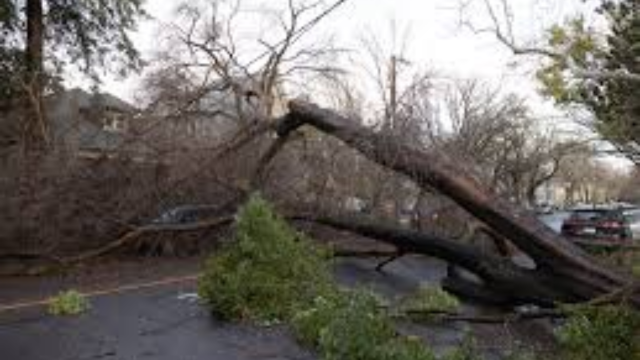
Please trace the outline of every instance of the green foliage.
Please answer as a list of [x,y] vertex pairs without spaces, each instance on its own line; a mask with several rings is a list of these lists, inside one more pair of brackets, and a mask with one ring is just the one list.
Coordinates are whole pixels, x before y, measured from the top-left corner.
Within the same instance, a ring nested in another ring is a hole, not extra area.
[[[141,65],[139,55],[133,45],[128,32],[136,29],[136,24],[139,19],[146,16],[143,6],[143,0],[104,0],[100,1],[74,1],[70,2],[48,1],[49,7],[45,25],[51,35],[51,43],[59,49],[63,49],[71,62],[82,61],[84,65],[83,70],[88,73],[93,72],[95,64],[102,67],[116,64],[125,65],[117,71],[124,71],[128,68],[138,69]],[[109,66],[108,70],[115,70]]]
[[563,27],[558,24],[554,24],[548,31],[549,43],[552,47],[558,47],[564,45],[569,39],[566,31]]
[[383,345],[377,347],[378,351],[377,356],[372,359],[389,360],[435,360],[436,358],[434,354],[428,349],[420,339],[412,337],[398,337],[390,341],[389,341]]
[[[41,0],[44,4],[45,13],[42,20],[45,29],[44,48],[47,64],[40,64],[49,79],[59,74],[64,64],[72,64],[95,79],[98,78],[97,67],[124,75],[129,70],[139,70],[142,66],[142,61],[130,38],[130,33],[135,30],[138,21],[147,16],[143,8],[143,0],[62,1],[48,0]],[[25,67],[26,7],[23,1],[11,0],[0,0],[0,71],[0,91],[1,101],[8,102],[7,96],[17,96],[22,90],[19,80]]]
[[632,273],[635,277],[639,277],[640,279],[640,262],[637,262],[633,264],[631,268]]
[[296,313],[291,322],[297,338],[300,342],[308,346],[317,347],[323,331],[333,319],[338,310],[348,302],[347,296],[343,291],[339,291],[327,296],[319,296],[315,298],[311,306]]
[[204,272],[199,282],[199,294],[214,312],[227,319],[252,319],[262,321],[280,321],[288,319],[306,304],[311,303],[317,296],[325,296],[335,291],[328,265],[326,253],[313,245],[304,237],[291,228],[283,219],[279,217],[267,203],[258,196],[253,196],[240,213],[237,228],[236,240],[220,252],[211,256],[206,263]]
[[623,306],[615,306],[611,305],[598,307],[585,305],[581,305],[569,309],[570,315],[567,321],[558,332],[558,338],[563,348],[567,359],[576,360],[588,359],[595,360],[635,360],[640,359],[640,316],[637,312]]
[[48,312],[53,315],[59,316],[68,315],[78,315],[86,311],[91,307],[86,297],[77,291],[73,290],[67,290],[69,291],[62,292],[49,300],[48,308]]
[[424,344],[418,339],[408,337],[398,336],[395,331],[391,320],[376,296],[368,291],[359,290],[357,291],[344,291],[327,298],[317,298],[310,309],[299,312],[293,319],[293,327],[298,339],[305,344],[315,346],[320,352],[324,360],[431,360],[435,357]]
[[623,0],[619,1],[603,1],[598,10],[608,27],[604,32],[599,33],[586,26],[584,18],[578,17],[553,26],[546,32],[547,44],[550,55],[544,64],[537,72],[537,78],[541,85],[543,94],[552,98],[559,104],[579,104],[595,115],[595,129],[606,139],[613,142],[633,160],[640,152],[634,146],[640,144],[640,104],[637,100],[640,96],[640,88],[637,81],[623,76],[611,76],[611,74],[629,74],[640,75],[640,64],[637,60],[640,56],[640,3],[636,0]]
[[319,333],[318,346],[326,360],[341,360],[345,359],[356,360],[366,360],[375,358],[378,351],[376,347],[394,337],[395,332],[391,323],[380,306],[378,299],[371,293],[364,291],[348,292],[344,297],[340,297],[341,302],[333,307],[334,312],[329,321]]
[[477,346],[475,341],[471,334],[466,333],[462,342],[458,347],[450,351],[443,356],[440,360],[482,360],[482,357],[478,353]]
[[578,17],[567,21],[562,25],[556,24],[546,31],[547,45],[551,53],[559,55],[551,58],[549,62],[536,72],[536,76],[542,87],[542,93],[554,99],[560,104],[579,101],[582,83],[579,79],[575,78],[573,72],[577,69],[585,69],[594,65],[603,54],[599,47],[596,36],[592,30],[586,27],[583,17]]
[[536,360],[539,358],[538,357],[534,352],[530,351],[519,350],[511,353],[506,356],[504,360]]
[[428,318],[433,314],[442,313],[448,313],[457,311],[460,307],[460,303],[458,299],[438,286],[421,286],[414,294],[401,300],[398,310],[401,314],[409,314],[413,317],[417,316],[420,317],[424,316]]
[[21,92],[20,79],[16,74],[22,74],[24,70],[22,63],[22,60],[24,56],[23,52],[12,48],[3,48],[1,43],[0,45],[0,108],[11,105],[11,101],[17,98],[19,93]]

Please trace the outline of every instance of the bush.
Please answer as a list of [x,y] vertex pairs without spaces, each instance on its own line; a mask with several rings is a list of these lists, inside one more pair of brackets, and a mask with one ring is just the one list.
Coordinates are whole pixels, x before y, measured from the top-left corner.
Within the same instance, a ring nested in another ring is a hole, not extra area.
[[569,308],[570,315],[567,321],[560,329],[558,333],[559,340],[568,359],[615,360],[640,360],[640,317],[638,313],[623,306],[615,306],[611,305],[598,307],[585,305]]
[[373,359],[386,360],[436,360],[435,356],[419,339],[411,337],[399,337],[378,347],[377,356]]
[[433,360],[434,356],[428,348],[418,340],[397,335],[390,318],[386,313],[378,298],[370,292],[361,290],[357,291],[345,291],[330,297],[316,298],[312,308],[299,312],[293,320],[293,328],[299,340],[305,344],[315,346],[320,352],[323,359],[330,360]]
[[59,294],[49,300],[48,308],[48,312],[53,315],[59,316],[70,315],[78,315],[88,310],[90,306],[88,301],[84,295],[74,290],[59,293]]
[[462,343],[458,347],[451,350],[442,356],[441,360],[482,360],[483,358],[479,354],[476,343],[474,339],[470,333],[465,333]]
[[439,313],[447,313],[459,311],[460,303],[458,299],[438,286],[421,286],[415,293],[401,300],[398,307],[398,311],[401,315],[405,314],[409,315],[413,318],[429,318],[433,315]]
[[364,291],[353,291],[340,298],[340,302],[333,309],[333,315],[319,333],[318,343],[324,358],[328,360],[367,360],[377,358],[378,347],[396,335],[391,322],[384,314],[377,299],[372,293]]
[[226,319],[250,319],[267,322],[286,320],[317,297],[331,293],[334,289],[326,254],[293,229],[273,211],[269,204],[257,196],[253,196],[240,212],[236,232],[236,240],[218,253],[211,256],[206,262],[203,276],[199,279],[199,294],[214,312]]
[[633,263],[631,267],[632,274],[636,277],[640,278],[640,261],[637,261]]
[[346,294],[342,292],[337,292],[327,296],[320,296],[315,299],[310,308],[299,311],[292,319],[292,324],[294,332],[298,340],[305,345],[315,347],[319,346],[319,341],[323,332],[332,321],[339,310],[347,304],[348,300]]

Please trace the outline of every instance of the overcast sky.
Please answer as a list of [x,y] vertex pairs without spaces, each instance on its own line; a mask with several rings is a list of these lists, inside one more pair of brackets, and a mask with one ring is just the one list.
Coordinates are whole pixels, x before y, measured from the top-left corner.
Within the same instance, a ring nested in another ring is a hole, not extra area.
[[[525,97],[537,115],[555,123],[562,121],[568,122],[564,114],[555,109],[551,102],[539,96],[533,73],[532,61],[514,56],[490,34],[477,34],[461,24],[460,2],[473,2],[473,6],[466,10],[462,18],[471,21],[478,29],[491,24],[482,0],[350,0],[327,18],[309,34],[305,35],[306,39],[321,38],[331,34],[335,36],[339,46],[357,50],[365,33],[378,38],[386,47],[400,49],[400,44],[392,45],[392,29],[396,29],[395,40],[406,40],[404,55],[411,63],[412,70],[429,70],[445,78],[475,78],[483,80]],[[589,13],[594,4],[591,0],[508,0],[512,6],[516,38],[520,41],[535,41],[548,26],[578,13]],[[155,51],[161,48],[162,28],[176,21],[175,9],[183,0],[147,0],[146,9],[153,19],[142,22],[133,36],[134,41],[145,59],[151,60]],[[131,101],[140,87],[140,75],[123,79],[105,78],[103,89]],[[262,7],[276,8],[287,3],[287,0],[240,0],[244,10],[249,12]],[[257,27],[248,21],[238,26]],[[495,5],[503,0],[491,0]],[[87,84],[79,81],[70,85]],[[216,1],[212,0],[189,0],[194,1]]]
[[[392,23],[398,31],[396,38],[406,38],[407,43],[405,54],[414,67],[433,70],[444,76],[477,77],[500,84],[529,97],[535,98],[535,85],[526,66],[513,67],[514,57],[489,35],[479,35],[460,25],[458,0],[349,0],[307,36],[323,36],[328,33],[335,33],[339,42],[348,47],[357,48],[364,33],[371,33],[390,44]],[[523,40],[529,40],[550,24],[576,12],[583,2],[579,0],[511,0],[517,25],[516,31]],[[147,0],[146,8],[154,19],[143,22],[133,36],[135,42],[145,58],[150,58],[159,45],[161,27],[173,21],[173,11],[182,0]],[[104,88],[125,98],[132,99],[140,77],[133,76],[128,79],[105,79]],[[487,23],[488,19],[481,6],[469,10],[466,16],[479,26]],[[247,9],[257,8],[261,3],[276,7],[279,0],[244,0],[243,7]],[[482,0],[476,0],[480,6]]]

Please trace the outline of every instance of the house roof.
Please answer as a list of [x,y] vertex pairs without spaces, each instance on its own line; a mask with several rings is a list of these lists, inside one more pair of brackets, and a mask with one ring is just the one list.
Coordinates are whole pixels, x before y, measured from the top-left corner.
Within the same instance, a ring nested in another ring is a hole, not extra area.
[[51,101],[58,101],[61,99],[73,100],[82,109],[108,108],[109,109],[128,113],[137,111],[138,109],[133,105],[109,93],[92,93],[80,88],[74,88],[53,94],[46,100]]

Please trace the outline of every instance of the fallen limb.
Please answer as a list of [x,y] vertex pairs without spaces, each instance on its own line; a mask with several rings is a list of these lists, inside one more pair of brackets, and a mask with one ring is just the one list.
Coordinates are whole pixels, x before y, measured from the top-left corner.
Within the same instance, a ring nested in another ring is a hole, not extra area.
[[[399,253],[407,254],[411,253],[429,255],[456,265],[476,275],[484,283],[475,285],[482,288],[484,292],[489,292],[495,300],[501,299],[500,303],[513,305],[526,304],[536,304],[542,306],[552,306],[557,302],[574,302],[582,300],[574,292],[571,287],[559,286],[548,274],[523,268],[513,263],[510,259],[489,253],[474,245],[447,240],[432,234],[420,232],[392,224],[350,213],[346,214],[321,215],[317,214],[292,216],[291,219],[299,221],[307,221],[327,226],[343,231],[347,231],[393,245]],[[454,285],[452,280],[460,280],[450,276],[443,285],[452,284],[457,287],[463,281],[456,281]]]
[[[360,121],[351,120],[336,113],[305,102],[294,101],[289,104],[290,113],[280,121],[278,132],[282,137],[304,125],[309,125],[339,139],[371,160],[411,179],[423,189],[435,189],[445,195],[489,227],[498,235],[508,240],[532,258],[536,264],[536,270],[526,271],[505,263],[503,271],[496,274],[501,281],[496,282],[508,286],[493,288],[508,294],[518,293],[522,290],[530,294],[533,289],[548,300],[555,301],[570,299],[574,301],[586,301],[625,286],[631,278],[603,266],[575,245],[555,234],[538,220],[533,213],[517,207],[496,197],[457,167],[446,155],[414,148],[391,136],[376,132],[363,126]],[[438,242],[440,254],[431,254],[446,260],[475,266],[477,271],[491,272],[481,265],[488,255],[480,256],[476,253],[464,252],[452,256],[450,251],[454,245]],[[640,296],[633,296],[630,300],[636,306],[640,306]],[[495,266],[496,262],[492,259],[487,265]]]
[[224,215],[222,216],[198,222],[187,224],[154,224],[141,226],[127,232],[115,240],[95,249],[92,249],[77,255],[66,257],[59,257],[48,254],[20,254],[16,253],[8,254],[0,254],[0,259],[8,260],[10,259],[19,260],[41,260],[46,264],[40,264],[37,268],[29,269],[18,273],[2,274],[5,275],[38,275],[55,270],[72,267],[113,253],[131,244],[137,240],[143,235],[150,234],[155,234],[163,232],[174,232],[197,231],[225,226],[231,224],[234,220],[233,215]]
[[437,322],[464,322],[473,323],[496,324],[503,324],[544,319],[561,319],[567,317],[562,311],[554,309],[540,309],[535,311],[525,312],[516,312],[498,315],[490,315],[468,314],[455,312],[437,311],[428,311],[410,310],[406,312],[406,316],[414,320],[425,319]]

